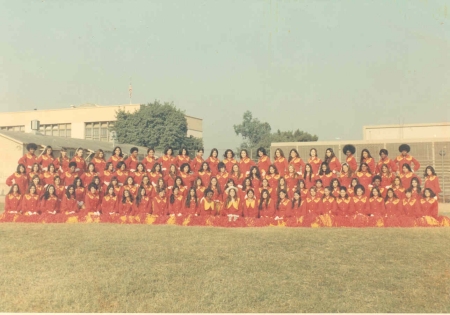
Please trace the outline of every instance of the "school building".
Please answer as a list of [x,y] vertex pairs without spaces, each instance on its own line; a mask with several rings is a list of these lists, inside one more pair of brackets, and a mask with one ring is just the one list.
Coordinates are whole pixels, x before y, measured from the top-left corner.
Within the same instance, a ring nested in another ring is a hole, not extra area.
[[[133,112],[140,109],[141,104],[119,105],[110,105],[106,106],[91,104],[86,104],[78,106],[71,106],[67,108],[13,112],[6,112],[0,113],[0,130],[9,131],[15,131],[28,133],[32,132],[31,122],[37,120],[39,124],[38,132],[44,135],[80,139],[106,141],[111,141],[110,129],[116,120],[115,115],[118,110],[124,110],[128,112]],[[188,129],[187,136],[192,136],[198,138],[202,138],[203,133],[202,124],[203,119],[185,115]]]

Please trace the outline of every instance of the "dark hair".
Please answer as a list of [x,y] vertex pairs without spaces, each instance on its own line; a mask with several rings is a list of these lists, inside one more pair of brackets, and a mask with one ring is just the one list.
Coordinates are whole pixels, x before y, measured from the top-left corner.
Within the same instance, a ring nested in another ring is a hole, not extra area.
[[316,154],[316,158],[318,154],[317,153],[317,149],[315,148],[311,148],[310,151],[309,156],[311,156],[312,149],[313,150],[314,150]]
[[110,185],[112,185],[112,182],[115,181],[118,183],[119,183],[119,181],[117,177],[115,176],[113,176],[110,181]]
[[130,154],[134,152],[138,152],[139,151],[137,147],[132,147],[130,150]]
[[122,166],[125,165],[125,169],[126,169],[126,165],[123,161],[119,161],[116,166],[117,166],[117,169],[121,169]]
[[176,184],[176,182],[179,178],[181,181],[181,185],[184,186],[184,183],[182,177],[178,176],[176,176],[174,182],[174,186],[178,185],[179,184]]
[[386,155],[388,155],[388,150],[384,149],[381,149],[379,152],[380,157],[382,153]]
[[77,189],[77,186],[78,188],[77,183],[80,182],[80,186],[78,187],[82,187],[84,188],[83,182],[81,178],[77,176],[76,178],[75,176],[74,182],[73,180],[74,185]]
[[96,153],[94,154],[94,158],[99,158],[99,154],[102,153],[103,155],[102,159],[104,160],[104,155],[105,155],[103,150],[102,149],[98,149]]
[[392,182],[392,184],[394,184],[396,179],[400,180],[399,181],[399,187],[407,189],[405,188],[407,187],[403,187],[403,184],[401,180],[400,176],[395,176],[395,177]]
[[187,148],[183,147],[179,149],[179,155],[182,155],[183,150],[187,151],[186,152],[186,156],[189,156],[189,150],[188,152]]
[[261,175],[259,170],[257,166],[252,166],[249,171],[249,177],[254,178],[253,175],[253,169],[256,169],[257,171],[255,175],[256,178],[260,180],[261,180]]
[[291,207],[294,208],[296,203],[297,203],[298,208],[299,207],[301,206],[301,194],[299,190],[295,190],[297,191],[294,191],[294,195],[297,194],[300,196],[300,197],[297,202],[297,200],[294,199],[296,198],[292,198],[292,202]]
[[341,174],[343,171],[343,167],[346,166],[347,166],[348,170],[347,172],[347,176],[348,178],[352,178],[353,177],[353,173],[348,163],[344,162],[343,164],[342,162],[341,169]]
[[87,170],[88,169],[89,171],[89,167],[92,165],[94,169],[93,168],[94,173],[96,171],[95,166],[95,164],[91,162],[88,164]]
[[336,182],[338,183],[338,187],[342,186],[340,184],[340,183],[339,179],[335,178],[333,178],[330,182],[330,187],[332,187],[334,189],[333,183]]
[[270,201],[270,194],[268,190],[267,189],[263,189],[261,192],[259,205],[258,208],[260,210],[262,210],[263,206],[263,200],[264,202],[263,195],[265,193],[267,193],[267,199],[265,201],[265,208],[267,209],[269,201]]
[[138,189],[138,191],[135,201],[137,206],[139,206],[141,202],[142,198],[141,191],[144,190],[145,192],[145,196],[146,194],[146,189],[144,187],[140,186]]
[[304,174],[306,175],[306,168],[308,165],[310,170],[309,175],[309,181],[311,181],[313,173],[313,169],[310,163],[306,163],[305,166],[305,170]]
[[73,161],[69,163],[69,168],[74,167],[76,168],[77,167],[77,163]]
[[370,198],[374,197],[373,192],[375,189],[378,193],[378,195],[380,198],[381,196],[382,198],[381,193],[378,187],[372,187],[370,194]]
[[228,151],[229,152],[233,153],[232,154],[232,158],[234,158],[235,154],[233,151],[234,150],[228,149],[227,149],[224,154],[224,157],[227,158]]
[[412,193],[413,189],[414,188],[410,187],[409,188],[405,190],[405,194],[408,193]]
[[249,192],[252,192],[254,197],[255,197],[255,193],[253,188],[251,188],[247,190],[246,194],[247,196]]
[[428,191],[430,192],[430,197],[433,198],[437,195],[433,192],[433,190],[429,188],[425,188],[423,191],[423,197],[426,198],[425,196],[425,192]]
[[125,192],[128,192],[129,196],[131,202],[135,201],[134,200],[133,196],[129,190],[124,190],[122,198],[122,204],[126,203],[126,199]]
[[416,177],[412,177],[410,183],[410,188],[413,188],[412,183],[415,180],[417,183],[417,192],[420,194],[422,192],[422,188],[421,190],[419,179]]
[[376,182],[375,181],[376,179],[377,181],[377,179],[381,181],[382,179],[380,175],[375,175],[372,179],[372,183]]
[[202,185],[203,185],[203,181],[201,177],[196,177],[195,181],[194,179],[194,183],[193,187],[190,187],[196,189],[194,190],[198,189],[199,186],[197,185],[197,181],[200,180]]
[[33,186],[35,189],[36,194],[37,192],[37,188],[34,183],[32,183],[28,186],[27,193],[30,193],[30,190]]
[[367,163],[363,162],[364,163],[361,163],[359,168],[358,171],[358,172],[362,172],[362,166],[366,166],[367,168],[367,172],[370,174],[372,174],[370,168]]
[[249,157],[248,150],[245,149],[241,149],[239,157],[242,159],[242,152],[245,152],[246,153],[246,157],[250,158]]
[[300,156],[298,152],[294,147],[293,149],[291,149],[289,153],[288,162],[290,162],[293,158],[292,159],[291,153],[294,152],[296,153],[297,157],[301,157]]
[[362,189],[364,195],[365,191],[365,189],[363,185],[359,184],[354,187],[355,196],[356,194],[358,189]]
[[[16,169],[16,173],[19,174],[26,174],[26,168],[24,164],[18,164],[17,168]],[[20,170],[21,166],[24,170],[22,173]]]
[[210,153],[210,157],[213,157],[213,152],[216,152],[218,158],[218,155],[219,157],[218,150],[215,148],[213,148]]
[[[331,173],[331,171],[327,162],[322,162],[321,167],[320,165],[319,175],[327,175]],[[326,166],[326,170],[324,171],[322,170],[322,166],[326,165],[324,166]]]
[[204,192],[204,196],[206,197],[208,193],[213,193],[214,194],[213,190],[209,188],[206,188]]
[[203,171],[204,170],[203,167],[206,163],[207,167],[206,171],[212,172],[211,171],[209,164],[207,162],[203,162],[201,165],[200,171]]
[[48,200],[50,197],[50,191],[49,193],[50,188],[53,188],[53,196],[56,196],[56,188],[52,185],[48,185],[45,192],[42,196],[41,199],[43,199]]
[[172,152],[171,156],[172,154],[173,156],[173,148],[171,146],[167,146],[164,150],[164,155],[168,155],[167,154],[170,149]]
[[145,167],[143,163],[142,162],[138,162],[140,163],[137,163],[136,167],[136,171],[137,171],[139,166],[142,165],[144,173],[145,171]]
[[107,186],[105,195],[108,195],[109,194],[109,190],[112,188],[113,188],[113,192],[112,195],[115,196],[116,196],[114,188],[114,187],[111,183]]
[[200,152],[200,151],[204,152],[204,148],[200,148],[196,150],[198,151],[196,152]]
[[223,162],[219,162],[217,166],[218,168],[219,173],[220,171],[221,168],[225,168],[226,170],[225,164]]
[[128,185],[128,180],[131,179],[132,179],[133,182],[132,183],[133,186],[135,184],[134,179],[132,176],[128,176],[125,181],[124,184],[124,185]]
[[123,157],[123,153],[121,147],[120,146],[116,146],[113,150],[112,154],[115,155],[116,148],[117,149],[121,150],[120,151],[119,156],[122,157]]
[[34,143],[28,143],[26,147],[27,151],[31,151],[29,150],[31,149],[37,150],[37,145]]
[[279,209],[279,205],[281,202],[280,194],[283,193],[287,196],[287,191],[285,189],[281,189],[280,191],[279,189],[277,196],[278,194],[277,198],[278,197],[276,208],[278,211]]
[[372,158],[372,157],[368,149],[364,148],[363,150],[362,148],[360,159],[360,163],[363,163],[364,159],[363,154],[365,152],[367,152],[368,156],[368,158]]
[[304,188],[306,188],[306,184],[304,180],[305,179],[299,179],[298,182],[298,186],[300,189],[300,183],[303,183]]
[[162,173],[162,168],[161,164],[157,162],[158,163],[154,163],[154,165],[152,167],[151,172],[154,173],[156,172],[156,166],[159,166],[159,171],[158,171],[161,175]]
[[405,163],[402,165],[402,168],[405,167],[407,168],[409,172],[412,172],[411,166],[409,164]]
[[281,157],[285,157],[284,154],[283,150],[281,148],[277,148],[274,153],[274,159],[276,159],[276,152],[279,151]]
[[274,174],[279,174],[278,170],[276,166],[277,165],[271,164],[268,168],[268,174],[272,174],[270,172],[271,167],[272,168],[274,169]]
[[[325,154],[324,163],[325,161],[328,165],[329,163],[335,156],[335,154],[332,148],[328,148],[325,150]],[[328,149],[331,153],[331,156],[329,157],[327,156],[326,151],[328,151]]]
[[206,196],[206,191],[207,189],[208,191],[208,189],[212,191],[211,186],[213,178],[214,179],[216,179],[217,183],[217,185],[216,185],[218,193],[221,194],[221,189],[219,181],[218,182],[217,177],[214,176],[210,178],[210,182],[206,190],[205,190],[205,194]]
[[195,204],[198,205],[198,201],[196,192],[195,188],[191,187],[188,192],[185,202],[185,205],[188,209],[190,206],[190,204],[192,196],[191,197],[190,193],[193,189],[194,192],[194,196],[193,197],[195,201]]
[[[71,185],[67,186],[67,188],[65,194],[68,199],[72,199],[70,198],[73,197],[75,198],[76,196],[75,192],[75,188],[74,185]],[[73,191],[72,195],[70,194],[70,190],[72,187]]]
[[[230,188],[229,192],[233,191],[232,190],[235,192],[235,197],[233,198],[237,199],[239,198],[237,189],[233,187],[231,188]],[[231,197],[230,193],[229,194],[228,192],[227,197],[225,202],[225,206],[227,206],[230,201],[231,203]]]
[[149,147],[147,150],[147,155],[150,151],[154,151],[155,153],[155,149],[153,147]]
[[330,193],[328,197],[331,197],[335,199],[335,198],[332,194],[333,188],[329,186],[325,186],[324,189],[324,193],[322,197],[323,200],[326,195],[325,194],[325,190],[328,190]]
[[[249,187],[253,187],[251,179],[248,175],[247,177],[245,177],[242,183],[242,187],[243,185],[242,190],[246,191],[245,190]],[[250,181],[250,185],[248,186],[246,185],[246,181],[248,180]]]
[[53,159],[53,150],[51,146],[48,145],[44,148],[43,153],[43,154],[47,154],[47,150],[50,149],[52,149],[52,151],[50,155]]
[[34,175],[31,180],[31,182],[35,183],[34,182],[34,180],[36,177],[39,181],[40,183],[40,177],[38,175]]
[[175,189],[178,189],[179,192],[180,188],[180,187],[175,184],[172,189],[172,194],[170,196],[169,200],[170,204],[173,204],[175,201],[175,195],[174,193]]
[[437,176],[435,170],[432,166],[428,166],[425,168],[424,177],[427,177],[428,176],[427,171],[429,169],[431,170],[432,174],[432,175]]
[[[347,188],[345,186],[341,186],[339,190],[340,191],[344,190],[346,192],[345,197],[347,199],[349,197],[347,193]],[[338,198],[342,198],[339,194]]]
[[10,189],[8,194],[12,194],[13,192],[14,187],[17,187],[18,191],[16,192],[19,194],[21,194],[19,185],[17,184],[13,184]]
[[391,192],[392,190],[393,196],[394,198],[398,199],[398,198],[393,189],[394,188],[389,188],[387,191],[386,196],[384,200],[385,200],[385,203],[389,198],[388,194],[390,190]]
[[92,188],[96,188],[94,189],[98,190],[98,186],[94,183],[92,182],[88,185],[89,186],[87,187],[89,192],[91,189]]
[[360,185],[359,180],[358,178],[352,178],[351,182],[350,183],[350,187],[352,185],[353,181],[356,181],[357,185],[356,186],[355,184],[355,189],[358,184],[359,186]]
[[105,169],[103,170],[108,170],[111,165],[113,166],[113,163],[111,162],[107,162],[105,166]]
[[191,169],[190,165],[188,164],[190,163],[184,163],[180,166],[180,170],[184,172],[184,169],[187,165],[188,169],[187,173],[190,173]]
[[257,149],[257,153],[259,156],[259,152],[262,152],[263,154],[263,156],[267,156],[267,154],[265,148],[261,147]]

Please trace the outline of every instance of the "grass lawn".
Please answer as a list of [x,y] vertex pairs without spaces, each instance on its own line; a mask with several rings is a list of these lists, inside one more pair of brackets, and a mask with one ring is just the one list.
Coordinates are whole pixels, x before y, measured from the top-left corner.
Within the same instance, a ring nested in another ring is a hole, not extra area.
[[368,228],[362,229],[328,228],[311,229],[301,228],[247,228],[237,229],[198,227],[97,224],[30,224],[6,223],[0,225],[0,311],[5,312],[450,312],[450,228]]

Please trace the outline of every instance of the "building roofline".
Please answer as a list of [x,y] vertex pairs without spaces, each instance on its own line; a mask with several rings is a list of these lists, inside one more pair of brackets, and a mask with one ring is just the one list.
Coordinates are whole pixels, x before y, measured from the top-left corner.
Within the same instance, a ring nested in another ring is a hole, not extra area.
[[414,127],[418,127],[445,126],[450,126],[450,122],[441,122],[437,123],[423,123],[405,124],[385,125],[367,125],[363,126],[363,130],[369,128],[397,128]]
[[335,145],[346,144],[363,144],[386,143],[406,143],[406,144],[410,143],[433,142],[450,142],[449,138],[427,138],[425,139],[400,139],[378,140],[338,140],[322,141],[300,142],[277,142],[271,143],[271,147],[280,146],[297,146],[299,145],[304,146],[308,145],[312,147],[320,145],[335,144]]

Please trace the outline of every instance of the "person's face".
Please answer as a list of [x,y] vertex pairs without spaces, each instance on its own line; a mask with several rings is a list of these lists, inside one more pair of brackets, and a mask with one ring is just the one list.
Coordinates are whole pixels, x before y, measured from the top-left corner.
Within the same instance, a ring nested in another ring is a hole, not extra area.
[[194,197],[196,193],[195,190],[190,190],[189,196],[190,195],[192,197]]
[[291,164],[288,168],[288,172],[290,173],[294,173],[294,171],[295,171],[293,166]]
[[367,151],[363,151],[362,156],[363,154],[363,158],[368,158],[368,152]]
[[201,150],[197,152],[197,157],[201,158],[203,156],[204,152]]
[[326,155],[327,157],[331,157],[331,151],[330,150],[326,150]]
[[108,194],[112,195],[114,192],[114,188],[110,187],[108,191]]
[[417,187],[418,186],[418,182],[415,180],[414,179],[411,183],[412,188],[413,187]]
[[392,190],[389,190],[387,194],[389,198],[393,198],[394,194]]
[[13,192],[16,193],[17,193],[19,189],[17,185],[14,185],[13,188]]
[[165,194],[165,191],[163,190],[162,189],[159,193],[159,197],[162,198],[164,198]]
[[220,169],[220,172],[225,172],[225,167],[220,167],[219,171]]
[[60,182],[60,178],[55,178],[54,180],[55,184],[59,186],[61,181]]
[[383,165],[382,168],[382,173],[387,173],[388,169],[386,165]]
[[124,164],[122,164],[120,168],[120,170],[124,171],[126,169],[126,165]]
[[377,190],[375,188],[374,190],[373,188],[372,193],[374,197],[378,197],[379,194]]
[[227,183],[227,187],[231,187],[235,185],[232,184],[234,183],[230,181],[230,182]]
[[83,153],[83,150],[78,150],[77,153],[78,157],[82,157]]
[[345,173],[348,172],[348,168],[349,170],[348,165],[343,165],[342,169],[344,173],[345,171]]
[[201,186],[202,184],[202,180],[201,179],[197,179],[196,184],[197,186]]
[[364,163],[361,167],[361,169],[364,173],[365,172],[367,171],[367,167]]
[[96,188],[95,187],[91,187],[90,190],[90,191],[93,195],[96,191]]
[[248,198],[253,199],[254,195],[253,191],[249,191],[247,194]]
[[202,166],[203,171],[207,171],[208,167],[208,166],[205,162]]
[[119,148],[116,148],[114,152],[116,154],[114,155],[119,155],[121,151]]
[[98,155],[99,158],[103,158],[104,157],[104,153],[100,151]]
[[177,188],[176,187],[173,191],[174,195],[177,196],[179,192],[179,189]]
[[431,176],[432,174],[431,168],[430,170],[429,167],[426,171],[427,175]]
[[37,185],[38,185],[39,182],[39,178],[34,178],[33,181],[34,184]]
[[351,155],[351,151],[349,150],[348,150],[345,152],[346,156],[350,156]]
[[324,194],[327,196],[331,195],[330,194],[330,190],[326,188],[325,187]]
[[179,187],[181,185],[181,181],[182,180],[178,179],[177,178],[176,183]]
[[404,156],[408,155],[407,154],[407,151],[404,150],[400,153]]
[[406,173],[408,172],[408,170],[406,166],[403,166],[402,169],[403,172]]
[[247,186],[247,187],[251,185],[251,181],[248,179],[246,179],[245,182],[245,186]]
[[274,174],[275,173],[275,169],[273,167],[269,167],[269,172],[270,174]]
[[232,158],[232,153],[233,152],[229,151],[227,153],[227,158]]
[[149,150],[151,151],[148,151],[148,155],[149,157],[153,157],[155,152],[153,150]]
[[[158,172],[160,172],[161,168],[161,167],[158,163],[155,167],[155,171]],[[171,169],[172,171],[172,168]]]
[[93,172],[94,170],[94,165],[90,164],[92,165],[89,165],[89,171]]
[[134,184],[133,183],[133,179],[132,178],[128,178],[127,180],[127,184],[130,185]]
[[316,150],[311,150],[310,153],[311,157],[315,157],[316,155]]
[[53,186],[50,186],[48,192],[49,190],[50,195],[53,195],[55,191],[55,190]]
[[134,155],[132,156],[136,158],[138,154],[138,151],[133,151],[132,155]]
[[385,159],[387,155],[383,152],[383,153],[380,154],[381,159]]
[[238,172],[239,170],[238,166],[236,164],[232,166],[234,167],[232,168],[233,172]]
[[352,180],[351,185],[353,187],[355,187],[357,185],[357,181],[356,180]]
[[176,173],[176,167],[173,165],[170,166],[170,170],[172,173]]
[[280,185],[283,186],[285,185],[285,181],[284,178],[281,178],[280,181]]
[[405,194],[406,198],[409,198],[407,199],[411,198],[412,194],[411,192],[406,192]]
[[183,168],[183,172],[186,173],[190,172],[189,171],[189,167],[187,166],[186,166]]
[[82,181],[78,180],[75,182],[77,187],[81,186],[81,182]]
[[137,167],[138,171],[141,172],[145,169],[144,168],[143,165],[139,164]]
[[173,154],[173,153],[172,149],[168,149],[167,151],[167,155],[169,155],[169,156]]
[[111,164],[109,164],[108,169],[108,171],[112,171],[113,169],[113,165]]
[[125,190],[123,194],[125,198],[126,196],[126,198],[130,197],[130,192],[127,190]]
[[356,192],[358,196],[362,196],[363,194],[363,190],[360,188],[358,188]]
[[264,187],[268,186],[268,182],[265,178],[265,181],[264,179],[262,183]]
[[317,182],[316,183],[316,187],[320,189],[322,187],[322,183],[319,181]]
[[241,151],[241,155],[240,153],[241,157],[242,159],[243,157],[243,159],[247,157],[247,153],[245,151]]
[[64,159],[66,157],[67,153],[66,151],[61,151],[61,155]]
[[327,168],[327,166],[325,165],[322,165],[321,167],[323,172],[324,171],[325,172]]
[[257,169],[255,168],[252,169],[252,174],[256,174],[257,173]]
[[215,159],[218,155],[218,152],[217,151],[213,151],[212,154],[212,155]]
[[144,177],[142,180],[142,182],[145,186],[146,185],[149,183],[149,178],[148,177]]
[[265,199],[269,198],[268,197],[268,193],[267,192],[263,192],[262,194],[262,198]]
[[316,191],[312,189],[310,191],[310,195],[313,197],[317,196],[316,195]]
[[37,165],[33,165],[33,172],[38,172],[39,170],[39,166]]
[[397,186],[401,185],[400,184],[400,180],[401,179],[397,178],[394,180],[394,184]]
[[297,193],[294,194],[294,199],[297,200],[299,200],[300,199],[300,195]]
[[337,181],[333,181],[333,187],[338,187],[338,182]]
[[100,183],[100,179],[99,178],[95,178],[94,183],[98,186]]
[[425,197],[427,197],[427,198],[431,196],[430,192],[427,188],[427,191],[426,189],[424,193]]
[[377,178],[376,180],[375,178],[374,185],[378,187],[378,185],[379,187],[381,183],[380,179]]
[[279,150],[276,150],[275,154],[277,158],[281,157],[281,154]]
[[236,195],[236,193],[234,189],[231,189],[229,193],[231,197],[235,197]]
[[22,166],[20,166],[19,169],[20,172],[23,173],[25,172],[25,168]]
[[280,199],[284,199],[286,196],[286,194],[282,191],[280,191],[279,195]]
[[117,186],[118,185],[118,181],[116,180],[114,180],[111,182],[113,186]]
[[345,190],[340,190],[340,196],[343,198],[345,198],[346,192]]
[[258,156],[261,157],[263,156],[263,152],[262,151],[258,151]]
[[158,184],[161,188],[164,184],[164,181],[161,179],[159,181],[158,179]]
[[184,149],[182,149],[182,155],[187,155],[187,151]]
[[36,192],[36,188],[33,186],[30,187],[30,192],[31,194],[35,194]]
[[209,191],[206,196],[208,199],[212,199],[213,196],[213,192]]
[[296,154],[295,151],[291,151],[290,154],[290,155],[292,158],[296,158]]
[[305,171],[307,172],[311,172],[311,167],[308,165],[305,166]]
[[46,152],[48,156],[49,155],[52,154],[52,149],[51,148],[47,148]]
[[299,182],[299,187],[300,189],[304,189],[305,187],[305,183],[303,182]]

